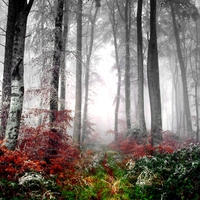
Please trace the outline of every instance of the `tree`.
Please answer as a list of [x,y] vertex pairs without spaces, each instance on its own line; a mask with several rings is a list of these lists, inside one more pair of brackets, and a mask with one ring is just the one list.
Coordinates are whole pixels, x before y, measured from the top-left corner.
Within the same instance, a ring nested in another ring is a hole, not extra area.
[[24,64],[24,50],[26,33],[27,19],[31,8],[33,4],[34,0],[30,0],[28,4],[26,0],[18,0],[15,5],[15,9],[18,11],[16,16],[16,20],[14,28],[13,52],[12,59],[11,85],[11,97],[10,106],[5,136],[3,145],[7,147],[8,149],[13,150],[15,149],[19,132],[20,123],[23,104],[24,88],[23,76]]
[[15,26],[17,14],[19,14],[15,8],[16,8],[16,1],[9,0],[8,5],[8,15],[7,19],[6,38],[5,50],[4,61],[3,82],[2,83],[2,96],[1,115],[1,123],[0,136],[3,140],[3,138],[5,134],[6,127],[8,115],[10,105],[11,91],[11,70],[13,51],[13,46],[14,36]]
[[137,52],[138,76],[138,108],[139,122],[140,134],[146,134],[146,126],[144,112],[144,87],[143,62],[143,45],[142,26],[142,19],[141,21],[142,13],[142,8],[143,0],[138,0],[137,17]]
[[131,20],[131,16],[130,18],[131,12],[130,1],[128,0],[126,0],[125,7],[125,27],[126,33],[125,37],[126,43],[126,53],[125,70],[125,106],[126,118],[126,122],[127,130],[130,130],[131,128],[131,110],[130,93],[130,36]]
[[96,4],[95,12],[93,16],[92,16],[91,12],[89,17],[90,19],[91,29],[90,34],[90,38],[88,51],[86,57],[86,61],[85,68],[86,66],[85,79],[85,96],[84,103],[83,118],[82,135],[82,141],[83,143],[86,137],[87,137],[87,133],[88,117],[88,101],[89,93],[88,95],[89,89],[90,71],[90,65],[93,48],[94,37],[95,29],[95,23],[97,18],[97,14],[99,9],[99,4]]
[[65,83],[66,81],[65,76],[66,78],[65,73],[66,55],[66,48],[68,35],[69,13],[69,0],[64,0],[64,11],[63,22],[64,26],[63,28],[63,32],[62,39],[63,37],[62,54],[61,64],[60,77],[60,101],[61,99],[60,106],[60,110],[64,110],[65,108]]
[[118,79],[117,88],[116,100],[115,111],[114,125],[115,141],[117,140],[118,136],[118,123],[119,113],[120,100],[121,90],[121,68],[119,62],[119,54],[117,33],[119,25],[118,24],[116,17],[115,4],[116,4],[114,0],[111,5],[107,0],[107,5],[108,7],[110,12],[109,17],[112,28],[112,33],[114,41],[115,56],[115,60],[117,69],[117,75]]
[[192,134],[192,129],[191,118],[189,102],[188,95],[187,77],[186,76],[186,69],[182,54],[181,46],[178,29],[176,19],[174,7],[176,5],[171,2],[170,4],[171,10],[172,19],[173,23],[174,32],[176,43],[177,53],[180,67],[181,73],[182,82],[183,90],[183,96],[184,104],[186,119],[187,128],[188,134]]
[[76,86],[75,105],[74,126],[73,135],[73,141],[79,145],[80,145],[81,127],[81,113],[82,105],[82,0],[78,0],[77,11],[76,15],[77,17],[77,33],[76,60]]
[[57,12],[55,20],[55,34],[54,49],[53,62],[52,77],[51,84],[52,88],[50,94],[50,112],[51,110],[50,117],[50,123],[51,121],[53,123],[56,119],[56,113],[58,110],[58,96],[59,78],[59,74],[61,65],[62,53],[62,30],[63,12],[63,0],[58,0],[57,8]]
[[148,49],[147,73],[148,79],[149,95],[150,99],[151,115],[151,130],[152,140],[151,142],[153,146],[157,146],[162,140],[162,133],[161,135],[162,127],[161,106],[160,92],[159,77],[158,53],[157,48],[157,34],[156,25],[157,1],[155,0],[150,0],[150,37]]

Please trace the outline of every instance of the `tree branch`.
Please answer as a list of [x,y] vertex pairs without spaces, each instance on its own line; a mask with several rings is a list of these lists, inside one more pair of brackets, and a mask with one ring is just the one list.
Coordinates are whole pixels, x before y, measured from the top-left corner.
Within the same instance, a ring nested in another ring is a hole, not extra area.
[[7,4],[4,0],[2,0],[5,5],[8,6],[8,2]]
[[0,47],[1,46],[5,47],[6,46],[0,43]]
[[1,30],[6,33],[6,31],[4,29],[0,27]]

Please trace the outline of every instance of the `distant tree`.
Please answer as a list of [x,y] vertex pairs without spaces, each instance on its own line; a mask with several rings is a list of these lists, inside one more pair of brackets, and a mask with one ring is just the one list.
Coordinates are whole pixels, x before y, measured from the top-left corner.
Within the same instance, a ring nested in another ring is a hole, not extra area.
[[81,116],[82,110],[81,112],[82,106],[82,0],[78,0],[77,5],[77,10],[76,14],[77,18],[77,40],[76,59],[76,86],[75,105],[75,109],[74,124],[73,137],[73,141],[79,145],[80,145],[81,131]]
[[138,111],[140,134],[145,135],[146,135],[146,127],[144,111],[144,81],[143,62],[143,44],[142,25],[142,8],[143,0],[138,0],[137,17],[137,52],[138,76]]
[[13,47],[12,58],[11,85],[11,97],[10,106],[5,136],[3,145],[7,147],[8,149],[13,150],[15,149],[19,132],[20,123],[22,110],[23,106],[24,88],[23,76],[24,66],[24,50],[26,34],[27,19],[32,6],[34,0],[30,0],[28,4],[26,0],[16,0],[15,3],[15,9],[17,10],[16,21],[14,27],[14,32]]
[[[84,103],[83,116],[82,133],[82,143],[88,137],[87,133],[88,117],[88,106],[89,90],[90,72],[90,66],[92,53],[93,49],[94,37],[95,29],[95,25],[97,17],[97,15],[99,8],[99,4],[96,4],[96,6],[95,11],[93,16],[91,13],[91,9],[90,12],[89,19],[89,23],[91,27],[90,34],[89,44],[87,49],[89,50],[85,52],[88,54],[86,55],[85,72],[85,96]],[[92,10],[92,7],[91,8]]]
[[176,41],[177,49],[177,53],[179,61],[181,72],[182,81],[183,89],[183,95],[184,105],[186,117],[187,129],[188,133],[192,133],[191,116],[190,111],[188,95],[188,88],[187,83],[186,70],[182,54],[181,45],[178,30],[175,17],[174,7],[172,6],[175,6],[171,4],[171,9],[173,24],[175,37]]
[[161,104],[160,94],[159,67],[158,61],[157,40],[157,34],[156,25],[157,17],[156,19],[157,13],[157,0],[150,0],[150,37],[148,49],[147,73],[148,79],[149,95],[150,99],[151,115],[151,129],[152,141],[151,141],[153,146],[157,146],[162,140],[162,132],[161,134],[162,129],[162,125]]
[[54,49],[53,62],[52,77],[51,84],[52,88],[50,94],[50,112],[51,110],[50,117],[50,122],[52,122],[53,123],[56,119],[56,113],[58,110],[58,96],[59,78],[59,74],[61,65],[62,53],[62,45],[63,47],[62,40],[62,30],[63,12],[63,4],[64,4],[63,0],[58,0],[56,17],[55,20],[55,34]]
[[179,33],[178,23],[176,19],[176,16],[179,16],[179,18],[181,17],[182,19],[189,18],[192,16],[193,19],[197,18],[198,14],[198,12],[196,8],[193,4],[191,4],[189,0],[181,1],[173,0],[175,1],[170,2],[171,13],[174,31],[175,38],[176,44],[177,54],[179,62],[181,74],[183,90],[183,94],[184,108],[186,119],[187,130],[188,134],[192,135],[192,129],[191,116],[189,100],[188,93],[187,77],[186,74],[187,72],[185,64],[181,47],[181,43]]
[[115,56],[115,60],[117,71],[117,90],[116,99],[115,110],[114,127],[115,139],[116,141],[118,137],[118,133],[119,115],[120,97],[121,93],[121,75],[122,77],[121,69],[119,61],[119,53],[118,36],[117,36],[119,25],[117,21],[117,16],[118,12],[116,12],[116,1],[114,1],[108,2],[107,0],[107,5],[109,9],[109,18],[111,25],[112,29],[112,33],[114,41]]

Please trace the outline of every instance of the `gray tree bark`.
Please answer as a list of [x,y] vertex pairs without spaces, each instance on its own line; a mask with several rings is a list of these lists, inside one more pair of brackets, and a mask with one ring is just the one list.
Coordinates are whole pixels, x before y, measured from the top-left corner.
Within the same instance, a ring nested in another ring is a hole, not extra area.
[[81,116],[82,110],[81,112],[82,106],[82,0],[78,0],[77,17],[77,39],[76,66],[76,87],[75,106],[74,127],[73,134],[73,141],[79,145],[80,145],[81,131]]
[[28,4],[25,0],[22,0],[17,2],[16,6],[18,6],[15,8],[20,10],[19,14],[17,15],[16,22],[14,28],[15,29],[13,47],[12,67],[11,80],[11,99],[9,112],[7,124],[6,128],[6,132],[3,145],[7,147],[8,149],[13,150],[15,149],[19,132],[20,123],[22,110],[23,106],[24,88],[23,76],[24,70],[24,66],[23,62],[24,52],[25,40],[27,21],[28,15],[33,4],[34,0],[30,0]]
[[14,35],[17,12],[15,8],[16,6],[16,2],[11,0],[9,0],[8,7],[7,27],[6,30],[6,41],[5,46],[4,63],[3,78],[2,87],[2,96],[1,115],[1,122],[0,135],[0,139],[4,139],[6,127],[8,115],[10,105],[11,91],[11,69],[12,63],[13,47]]
[[156,21],[157,3],[156,5],[157,0],[150,0],[150,37],[148,51],[147,73],[148,79],[149,95],[150,99],[151,115],[151,132],[152,138],[151,142],[153,146],[157,146],[162,140],[162,135],[161,133],[162,129],[162,125],[161,104],[160,94],[159,73],[158,57],[157,46],[157,38]]
[[142,8],[143,0],[138,0],[137,17],[137,53],[138,61],[137,59],[138,69],[138,114],[139,120],[140,134],[142,135],[146,135],[146,125],[144,111],[144,83],[143,64],[143,46],[142,27]]
[[89,47],[89,51],[87,53],[86,64],[85,81],[85,97],[84,101],[83,118],[82,135],[82,143],[88,137],[87,133],[88,115],[88,105],[89,89],[90,71],[90,65],[92,53],[93,48],[95,25],[96,20],[99,7],[96,7],[95,12],[93,18],[91,15],[91,22],[90,20],[91,26],[90,38]]
[[130,6],[130,1],[128,0],[126,0],[125,9],[125,26],[126,34],[125,38],[126,42],[126,51],[125,68],[125,106],[126,118],[126,122],[127,130],[130,130],[131,128],[131,109],[130,92],[130,26],[130,11],[131,13]]
[[53,123],[56,119],[56,113],[58,110],[58,96],[59,78],[59,73],[61,64],[62,54],[62,29],[63,11],[63,0],[58,0],[57,11],[57,13],[55,21],[55,36],[54,47],[53,64],[52,75],[51,84],[52,88],[50,92],[50,112],[51,110],[50,117],[50,122]]
[[64,26],[63,28],[63,32],[62,39],[63,37],[62,54],[61,64],[60,79],[60,106],[59,110],[64,110],[65,108],[65,94],[66,84],[65,86],[66,80],[66,72],[65,74],[66,66],[66,48],[68,37],[69,15],[69,11],[68,6],[69,8],[69,0],[64,0],[64,9],[63,22]]

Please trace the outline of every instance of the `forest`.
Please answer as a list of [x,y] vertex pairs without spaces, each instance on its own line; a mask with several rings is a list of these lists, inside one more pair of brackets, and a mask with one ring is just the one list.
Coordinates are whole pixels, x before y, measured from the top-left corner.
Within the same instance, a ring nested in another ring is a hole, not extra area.
[[200,200],[200,125],[199,121],[200,75],[200,0],[195,0],[7,0],[0,0],[0,146],[0,200],[45,200],[50,199],[63,200]]

